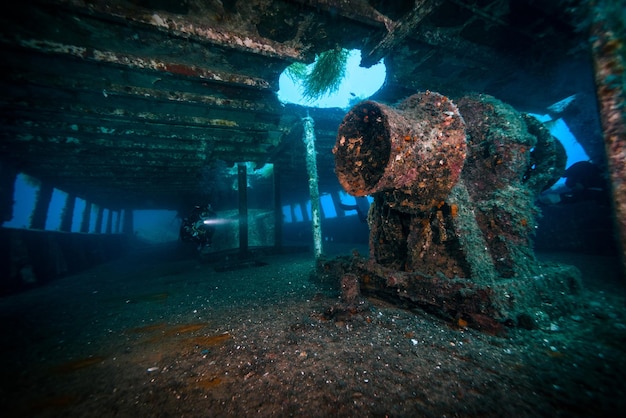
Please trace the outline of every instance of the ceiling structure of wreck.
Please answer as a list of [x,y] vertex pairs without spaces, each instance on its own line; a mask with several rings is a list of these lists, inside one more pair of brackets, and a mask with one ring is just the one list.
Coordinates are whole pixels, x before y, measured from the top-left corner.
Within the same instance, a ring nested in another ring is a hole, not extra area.
[[315,119],[320,187],[338,187],[331,150],[345,109],[320,110],[280,104],[276,96],[280,73],[293,62],[311,63],[319,52],[338,47],[361,49],[364,67],[385,59],[388,80],[374,98],[392,103],[418,91],[433,90],[454,98],[471,91],[490,94],[524,111],[541,111],[551,104],[590,87],[591,76],[581,78],[579,69],[590,66],[585,38],[557,0],[419,0],[415,1],[343,0],[29,0],[4,11],[0,19],[0,46],[2,54],[0,159],[23,172],[91,202],[109,208],[176,208],[181,201],[202,192],[202,175],[219,160],[231,164],[245,161],[276,164],[285,188],[307,190],[304,147],[302,143],[302,118],[308,113]]

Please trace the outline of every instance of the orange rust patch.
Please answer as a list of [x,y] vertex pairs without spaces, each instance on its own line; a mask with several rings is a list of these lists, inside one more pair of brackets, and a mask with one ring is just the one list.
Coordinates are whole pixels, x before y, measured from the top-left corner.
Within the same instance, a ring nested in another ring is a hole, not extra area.
[[457,204],[453,204],[450,206],[451,214],[451,215],[453,218],[457,216],[458,214],[458,206]]
[[214,388],[220,384],[222,383],[222,379],[218,377],[214,377],[216,378],[212,378],[202,379],[196,382],[195,386],[205,389],[210,389]]
[[550,357],[555,358],[561,358],[565,356],[565,354],[559,351],[546,350],[546,354]]
[[182,334],[188,334],[199,330],[205,328],[209,324],[203,323],[192,323],[190,324],[183,324],[169,327],[165,326],[161,327],[155,325],[152,331],[162,331],[152,335],[152,336],[143,342],[147,343],[156,343],[168,338],[179,336]]
[[210,336],[206,336],[190,337],[187,341],[192,343],[196,345],[205,347],[218,345],[230,339],[231,335],[227,332],[226,333],[215,335]]
[[184,324],[172,327],[173,328],[168,329],[164,332],[164,336],[179,335],[177,334],[190,333],[199,330],[207,326],[207,323],[193,323],[191,324]]
[[61,374],[65,374],[89,367],[93,365],[101,363],[106,358],[103,356],[95,356],[67,362],[59,365],[53,368],[53,372]]

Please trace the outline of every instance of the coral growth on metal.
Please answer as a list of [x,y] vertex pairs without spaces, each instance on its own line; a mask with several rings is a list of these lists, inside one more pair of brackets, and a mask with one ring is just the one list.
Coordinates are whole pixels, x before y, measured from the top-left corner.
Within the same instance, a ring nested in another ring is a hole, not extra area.
[[534,204],[535,195],[558,179],[564,170],[566,159],[564,149],[556,145],[558,141],[532,117],[521,114],[510,106],[485,94],[458,98],[457,103],[465,119],[470,140],[467,161],[461,177],[468,191],[476,222],[481,232],[497,273],[501,277],[513,277],[534,268],[535,262],[529,236],[534,229],[537,210]]
[[[338,179],[347,192],[355,196],[372,195],[374,199],[369,212],[370,248],[369,261],[357,260],[347,270],[358,275],[365,290],[399,298],[423,306],[436,307],[447,316],[462,317],[476,325],[485,326],[485,318],[500,320],[521,312],[536,301],[538,291],[558,297],[579,287],[577,272],[567,268],[558,273],[568,278],[565,287],[553,285],[540,273],[548,271],[536,261],[530,240],[538,210],[533,203],[537,193],[554,183],[561,176],[566,158],[562,147],[541,124],[491,96],[476,95],[459,98],[455,103],[438,93],[426,92],[411,96],[395,108],[370,101],[362,102],[349,111],[339,128],[334,151]],[[538,287],[537,277],[546,282]],[[513,304],[511,294],[517,295]]]
[[447,98],[437,93],[427,92],[411,96],[395,109],[372,101],[366,101],[357,105],[347,114],[339,128],[337,140],[333,152],[336,158],[336,173],[341,184],[345,190],[356,196],[384,192],[389,206],[408,213],[420,212],[445,198],[459,178],[465,157],[466,146],[465,125],[456,106]]

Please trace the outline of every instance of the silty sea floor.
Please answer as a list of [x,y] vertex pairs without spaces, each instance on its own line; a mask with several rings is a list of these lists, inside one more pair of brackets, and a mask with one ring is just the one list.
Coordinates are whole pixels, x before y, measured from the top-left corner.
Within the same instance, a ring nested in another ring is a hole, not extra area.
[[[2,378],[0,393],[4,417],[123,417],[362,416],[461,417],[579,417],[614,416],[626,408],[626,310],[625,306],[626,284],[618,276],[616,259],[565,253],[541,255],[546,260],[574,263],[582,270],[585,287],[577,313],[547,320],[536,330],[508,329],[506,336],[494,336],[446,322],[420,310],[405,310],[374,298],[368,298],[368,308],[362,313],[341,320],[329,319],[324,313],[339,300],[336,288],[313,280],[314,262],[311,252],[257,255],[245,268],[215,271],[234,260],[218,256],[214,262],[203,262],[170,246],[156,247],[25,292],[0,299]],[[350,254],[350,248],[335,247],[329,253]]]

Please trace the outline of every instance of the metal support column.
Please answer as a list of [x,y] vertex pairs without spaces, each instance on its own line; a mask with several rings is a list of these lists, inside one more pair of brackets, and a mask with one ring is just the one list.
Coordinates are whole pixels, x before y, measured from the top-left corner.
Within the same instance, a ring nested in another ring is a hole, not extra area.
[[60,231],[71,232],[73,218],[73,214],[75,206],[76,196],[72,194],[67,194],[65,205],[62,211],[61,216]]
[[[303,138],[306,148],[306,163],[309,180],[309,189],[311,204],[311,215],[314,250],[314,255],[317,260],[321,256],[323,251],[322,245],[321,214],[316,157],[315,143],[314,122],[310,116],[303,118],[304,131]],[[307,211],[303,210],[303,217]]]
[[47,182],[42,182],[38,191],[34,208],[31,216],[30,225],[30,229],[45,229],[47,214],[52,196],[53,190],[52,185]]
[[0,224],[9,221],[13,218],[13,210],[14,200],[15,184],[18,172],[15,166],[4,161],[0,161]]
[[247,169],[246,165],[242,163],[243,164],[238,164],[238,183],[239,205],[239,253],[241,257],[246,257],[248,254],[248,214],[247,191]]
[[110,208],[108,211],[107,222],[107,224],[105,233],[107,234],[111,234],[112,232],[113,214],[113,212]]
[[85,207],[83,211],[81,223],[80,228],[80,232],[83,233],[88,233],[91,220],[91,212],[92,206],[91,202],[85,202]]
[[275,164],[273,172],[273,186],[274,208],[274,246],[276,250],[280,250],[282,247],[282,234],[283,216],[281,199],[280,188],[280,172],[279,168]]
[[98,234],[102,233],[102,229],[103,217],[104,209],[102,206],[98,206],[96,217],[94,232]]

